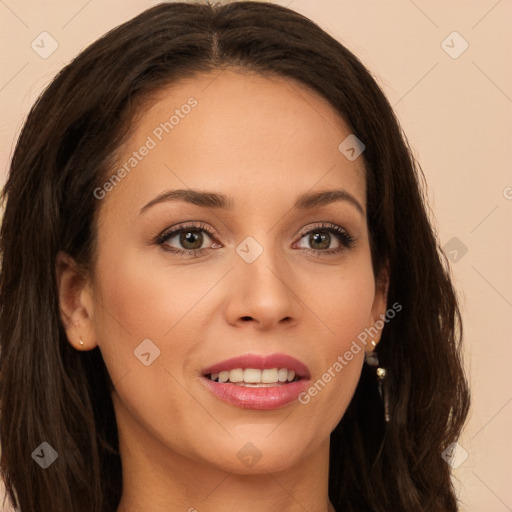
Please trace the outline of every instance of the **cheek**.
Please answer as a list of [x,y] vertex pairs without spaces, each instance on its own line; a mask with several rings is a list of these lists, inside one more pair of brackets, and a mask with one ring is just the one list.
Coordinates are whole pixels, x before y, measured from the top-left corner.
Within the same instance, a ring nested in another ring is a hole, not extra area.
[[194,328],[194,316],[198,301],[218,279],[217,275],[207,277],[176,267],[172,270],[156,264],[135,251],[130,255],[128,250],[120,259],[106,257],[109,252],[105,249],[105,255],[97,267],[97,295],[95,299],[95,325],[102,356],[113,384],[119,424],[130,425],[130,430],[139,429],[141,424],[158,438],[164,431],[167,437],[179,441],[192,434],[189,424],[188,429],[183,428],[192,409],[196,415],[201,416],[199,424],[203,424],[209,419],[200,407],[191,406],[190,396],[183,387],[185,369],[198,338]]
[[[137,357],[139,347],[148,345],[159,356],[149,368],[159,367],[168,369],[180,380],[189,360],[199,341],[198,333],[204,310],[210,303],[207,299],[201,300],[218,281],[223,272],[207,270],[200,271],[184,265],[166,266],[164,258],[155,258],[154,251],[127,250],[117,259],[109,255],[116,254],[110,246],[98,260],[95,305],[95,327],[102,354],[114,383],[132,370],[131,378],[138,374],[141,364]],[[146,342],[149,338],[156,348]],[[145,384],[149,377],[145,376]]]
[[316,286],[308,285],[312,293],[308,293],[311,309],[316,312],[321,322],[315,324],[322,326],[319,332],[323,333],[317,342],[315,355],[317,362],[310,386],[299,399],[304,408],[304,415],[311,417],[323,417],[325,433],[329,433],[337,425],[349,404],[359,380],[365,352],[365,345],[358,337],[368,327],[375,294],[374,276],[371,265],[355,265],[346,271],[339,270],[330,274],[329,279],[315,279]]
[[98,274],[98,280],[101,289],[100,293],[106,309],[111,313],[111,318],[106,318],[116,328],[122,328],[133,336],[162,337],[172,329],[182,319],[198,300],[198,294],[208,289],[208,279],[204,279],[204,273],[200,276],[192,270],[177,266],[172,269],[134,251],[133,255],[127,254],[118,259],[105,258],[100,267]]
[[364,257],[359,260],[355,260],[349,265],[335,269],[326,269],[321,276],[317,274],[314,278],[308,277],[303,285],[301,294],[306,298],[306,302],[317,316],[323,326],[322,332],[326,334],[324,345],[329,353],[343,351],[369,324],[375,297],[375,285],[373,271],[370,263]]

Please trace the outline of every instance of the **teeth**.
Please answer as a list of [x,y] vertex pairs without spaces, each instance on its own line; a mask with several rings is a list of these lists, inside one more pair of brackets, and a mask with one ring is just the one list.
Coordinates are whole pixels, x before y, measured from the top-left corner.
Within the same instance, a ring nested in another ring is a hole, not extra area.
[[229,373],[229,378],[230,382],[234,383],[243,382],[244,380],[244,370],[240,368],[232,370]]
[[245,369],[243,375],[244,376],[243,381],[247,383],[261,383],[261,380],[262,370],[258,369]]
[[265,385],[292,382],[295,378],[295,372],[286,368],[259,369],[249,368],[244,369],[240,368],[236,368],[229,371],[223,371],[211,374],[209,379],[222,383],[229,382],[244,386],[258,386],[265,387]]
[[288,377],[288,371],[286,368],[282,368],[278,370],[278,378],[279,382],[286,382]]
[[277,383],[278,381],[278,370],[279,369],[276,368],[272,369],[264,369],[261,374],[261,382],[264,383]]

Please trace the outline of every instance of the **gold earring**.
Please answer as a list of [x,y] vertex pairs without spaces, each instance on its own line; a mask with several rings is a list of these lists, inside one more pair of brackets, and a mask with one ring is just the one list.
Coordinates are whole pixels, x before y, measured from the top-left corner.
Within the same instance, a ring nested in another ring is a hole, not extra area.
[[380,367],[378,357],[375,348],[377,344],[375,341],[371,341],[374,348],[371,352],[367,352],[365,355],[365,360],[366,364],[373,367],[377,367],[376,372],[378,388],[378,392],[384,406],[384,414],[385,422],[389,423],[390,419],[389,406],[389,398],[386,385],[384,382],[387,375],[387,371],[384,367]]

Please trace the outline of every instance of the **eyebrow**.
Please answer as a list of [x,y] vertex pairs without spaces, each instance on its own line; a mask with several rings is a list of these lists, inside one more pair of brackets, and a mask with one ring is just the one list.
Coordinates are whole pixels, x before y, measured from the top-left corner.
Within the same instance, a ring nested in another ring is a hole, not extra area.
[[[188,189],[179,189],[175,190],[164,191],[141,208],[139,214],[141,214],[153,206],[160,203],[172,201],[184,201],[201,207],[227,210],[234,208],[234,200],[222,194],[211,192]],[[305,210],[320,206],[327,205],[337,201],[343,201],[347,202],[356,208],[364,218],[366,215],[365,210],[357,199],[346,190],[339,189],[305,193],[298,197],[293,205],[293,209]]]

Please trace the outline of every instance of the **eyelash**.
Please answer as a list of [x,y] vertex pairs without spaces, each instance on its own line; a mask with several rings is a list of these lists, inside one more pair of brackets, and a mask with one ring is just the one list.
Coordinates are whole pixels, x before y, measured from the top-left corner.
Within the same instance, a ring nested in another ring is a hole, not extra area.
[[[335,224],[323,222],[300,235],[300,239],[307,235],[317,232],[325,232],[334,233],[343,247],[335,249],[322,250],[303,248],[304,251],[315,256],[326,255],[334,255],[352,247],[356,240],[343,228]],[[169,232],[165,232],[158,236],[155,242],[166,251],[184,256],[198,257],[202,255],[208,248],[197,249],[193,250],[187,249],[166,248],[165,246],[167,241],[174,236],[186,231],[201,231],[206,232],[213,240],[215,235],[209,227],[202,222],[197,224],[186,224]]]

